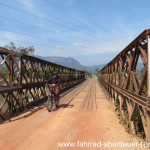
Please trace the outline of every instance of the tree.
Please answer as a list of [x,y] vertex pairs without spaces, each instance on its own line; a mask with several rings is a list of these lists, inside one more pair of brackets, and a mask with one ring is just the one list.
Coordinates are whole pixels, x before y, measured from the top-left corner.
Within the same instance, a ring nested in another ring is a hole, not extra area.
[[8,49],[16,52],[17,50],[17,48],[14,42],[10,42],[10,44],[8,45],[3,46]]
[[86,69],[82,70],[85,72],[87,78],[88,77],[92,77],[92,73]]
[[12,42],[8,45],[3,46],[8,49],[22,54],[27,55],[34,55],[35,49],[33,46],[25,47],[19,47],[17,48],[15,44]]
[[98,68],[96,68],[95,71],[95,75],[97,75],[98,77],[100,69]]
[[28,52],[32,55],[34,55],[35,50],[36,51],[34,47],[33,46],[29,46],[28,48]]
[[25,47],[20,47],[18,48],[18,52],[25,55],[34,55],[35,50],[36,49],[32,46],[28,47],[27,48]]

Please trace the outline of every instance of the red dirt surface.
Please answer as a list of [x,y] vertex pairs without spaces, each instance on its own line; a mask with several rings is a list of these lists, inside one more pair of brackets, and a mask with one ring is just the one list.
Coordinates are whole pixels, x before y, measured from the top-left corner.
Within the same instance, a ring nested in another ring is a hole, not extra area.
[[[52,112],[48,112],[45,107],[41,107],[41,109],[35,108],[17,117],[11,119],[11,122],[6,122],[0,125],[0,150],[45,150],[72,149],[76,150],[80,149],[89,150],[97,149],[122,150],[123,148],[118,148],[89,147],[85,147],[82,142],[105,142],[109,141],[113,142],[117,142],[121,141],[126,142],[139,142],[136,138],[126,132],[123,126],[119,122],[118,118],[117,118],[111,103],[107,99],[96,78],[95,78],[88,81],[76,89],[75,90],[76,93],[74,97],[71,91],[66,97],[62,98],[60,104],[60,108],[56,111]],[[58,146],[58,142],[76,142],[80,140],[80,147],[69,147],[67,148]],[[125,148],[123,150],[130,150],[128,149],[137,150],[142,148]],[[68,96],[71,100],[66,100]]]

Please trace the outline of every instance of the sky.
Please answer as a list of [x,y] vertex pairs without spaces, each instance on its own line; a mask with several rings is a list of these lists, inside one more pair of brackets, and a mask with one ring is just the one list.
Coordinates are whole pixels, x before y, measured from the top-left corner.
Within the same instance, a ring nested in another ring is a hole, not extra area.
[[0,0],[0,46],[8,45],[10,42],[14,42],[18,47],[21,46],[27,47],[30,46],[34,46],[36,50],[35,54],[42,56],[50,56],[71,57],[77,60],[84,65],[92,65],[105,64],[109,62],[135,38],[144,30],[150,27],[150,0],[78,0]]

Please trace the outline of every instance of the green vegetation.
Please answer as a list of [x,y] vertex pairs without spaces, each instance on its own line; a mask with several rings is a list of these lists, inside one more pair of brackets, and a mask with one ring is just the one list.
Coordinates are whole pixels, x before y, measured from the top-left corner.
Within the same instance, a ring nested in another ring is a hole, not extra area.
[[88,77],[92,77],[92,73],[85,69],[83,71],[85,72],[85,76]]
[[4,75],[8,74],[8,72],[9,72],[7,67],[5,66],[7,65],[3,65],[0,69],[0,73],[2,73]]

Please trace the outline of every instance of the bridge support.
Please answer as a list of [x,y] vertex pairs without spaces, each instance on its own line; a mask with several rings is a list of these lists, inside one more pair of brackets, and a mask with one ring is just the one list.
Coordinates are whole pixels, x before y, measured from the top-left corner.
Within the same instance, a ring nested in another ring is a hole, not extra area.
[[48,79],[52,74],[53,72],[57,72],[60,76],[61,80],[60,84],[61,92],[70,88],[71,87],[76,85],[80,83],[85,80],[85,72],[83,71],[77,70],[63,66],[59,65],[31,56],[26,55],[22,55],[16,52],[10,51],[6,48],[0,47],[0,122],[4,121],[9,118],[13,115],[21,111],[29,106],[34,105],[41,102],[42,101],[46,100],[47,96],[46,92],[50,93],[50,88],[46,86]]
[[[150,98],[150,37],[148,34],[147,39],[147,48],[148,62],[147,66],[148,65],[147,69],[148,67],[147,74],[147,97]],[[150,114],[147,110],[146,122],[147,120],[147,133],[146,131],[147,135],[146,136],[149,141],[150,139]],[[147,106],[149,103],[149,98],[147,101]]]
[[148,34],[147,40],[147,44],[148,48],[147,47],[148,59],[148,64],[147,77],[147,95],[150,99],[150,38]]
[[[119,117],[128,125],[132,132],[140,136],[145,136],[146,140],[150,140],[150,29],[146,30],[145,30],[136,38],[124,49],[110,62],[101,69],[101,75],[100,80],[108,92],[114,93],[115,90],[117,96],[112,95],[115,99],[115,103],[114,103],[116,108],[115,110],[119,112]],[[141,68],[139,65],[142,64]]]
[[146,131],[147,135],[146,136],[147,140],[149,140],[150,142],[150,113],[148,111],[147,113],[147,133]]

